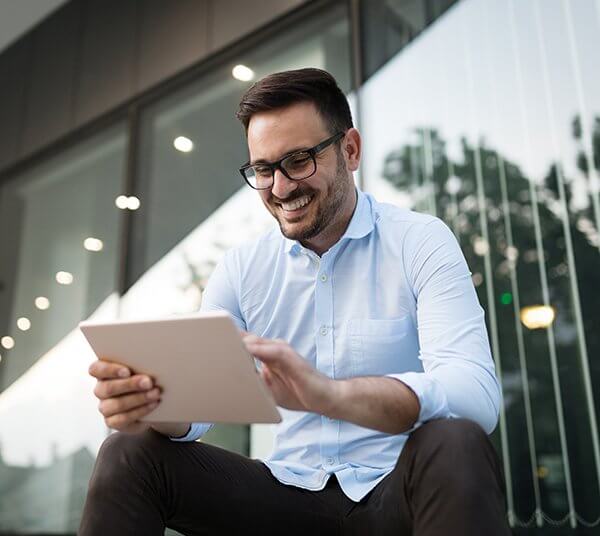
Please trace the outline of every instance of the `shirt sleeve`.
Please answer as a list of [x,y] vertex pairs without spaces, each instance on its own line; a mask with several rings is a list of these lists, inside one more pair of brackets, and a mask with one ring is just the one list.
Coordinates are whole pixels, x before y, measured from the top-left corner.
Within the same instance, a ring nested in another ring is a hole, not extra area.
[[213,311],[226,311],[232,316],[235,323],[239,329],[244,330],[247,328],[241,312],[239,302],[239,293],[235,282],[239,279],[234,275],[238,273],[233,252],[227,252],[214,269],[204,290],[202,296],[200,311],[204,312]]
[[195,441],[201,437],[212,428],[212,423],[191,423],[190,429],[186,435],[181,437],[175,437],[169,436],[172,441],[184,442]]
[[[214,269],[204,290],[200,310],[201,312],[225,310],[229,312],[239,329],[245,329],[245,323],[242,318],[238,303],[237,295],[234,288],[231,284],[228,265],[230,261],[227,253]],[[184,437],[170,437],[171,440],[184,442],[197,440],[212,428],[213,423],[192,423],[189,431]]]
[[497,423],[501,399],[501,391],[491,354],[484,318],[484,312],[478,300],[467,264],[456,238],[448,227],[437,218],[423,226],[415,224],[407,231],[404,244],[403,255],[406,276],[415,296],[417,305],[417,321],[420,350],[419,357],[422,361],[424,372],[411,372],[390,375],[406,384],[414,391],[420,402],[420,414],[411,431],[426,421],[437,418],[465,418],[475,421],[490,435]]

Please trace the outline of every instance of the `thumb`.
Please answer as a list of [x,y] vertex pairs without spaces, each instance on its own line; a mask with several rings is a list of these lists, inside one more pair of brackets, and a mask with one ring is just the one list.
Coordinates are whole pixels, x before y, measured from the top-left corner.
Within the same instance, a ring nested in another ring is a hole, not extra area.
[[262,343],[251,341],[246,341],[246,347],[249,353],[262,362],[267,363],[274,363],[280,360],[281,356],[281,349],[279,345],[268,342],[266,343]]

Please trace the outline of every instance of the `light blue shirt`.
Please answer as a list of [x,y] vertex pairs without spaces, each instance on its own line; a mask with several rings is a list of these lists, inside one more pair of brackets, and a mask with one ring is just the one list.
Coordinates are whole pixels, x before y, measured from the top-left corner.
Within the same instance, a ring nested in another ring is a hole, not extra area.
[[[418,420],[411,431],[432,418],[468,418],[478,423],[489,435],[497,424],[501,394],[491,354],[482,309],[478,301],[466,261],[452,232],[439,218],[381,203],[359,190],[356,209],[343,237],[321,257],[282,235],[277,227],[248,245],[229,251],[214,271],[204,293],[202,311],[227,310],[240,328],[263,337],[284,339],[314,367],[331,378],[341,379],[362,376],[389,376],[404,382],[417,394],[421,407]],[[264,462],[276,478],[283,483],[313,490],[322,490],[331,474],[335,474],[345,495],[358,502],[393,469],[410,432],[392,435],[311,413],[280,409],[283,419],[276,427],[273,452]],[[211,425],[195,422],[183,442],[199,438]]]

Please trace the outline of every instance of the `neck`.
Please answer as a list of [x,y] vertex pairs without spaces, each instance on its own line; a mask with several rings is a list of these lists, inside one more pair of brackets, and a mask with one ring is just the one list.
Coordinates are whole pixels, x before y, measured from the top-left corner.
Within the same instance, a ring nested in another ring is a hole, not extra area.
[[332,224],[316,236],[306,241],[301,241],[303,246],[312,250],[320,256],[327,251],[338,242],[345,232],[355,211],[357,203],[358,196],[355,186],[352,191],[347,200],[339,218],[335,220]]

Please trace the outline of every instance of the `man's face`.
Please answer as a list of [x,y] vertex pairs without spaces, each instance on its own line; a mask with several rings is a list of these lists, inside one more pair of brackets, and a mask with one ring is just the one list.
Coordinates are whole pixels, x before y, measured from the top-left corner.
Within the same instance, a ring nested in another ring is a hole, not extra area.
[[[346,163],[338,148],[339,142],[328,147],[315,156],[317,167],[316,173],[309,178],[299,181],[290,180],[279,170],[275,170],[273,187],[269,190],[260,190],[259,193],[265,206],[278,222],[283,235],[291,239],[302,241],[308,241],[328,231],[342,215],[342,210],[354,188],[352,178],[346,167]],[[291,152],[310,148],[327,139],[334,133],[329,132],[313,103],[298,103],[282,109],[258,113],[250,119],[247,136],[251,162],[263,161],[270,162],[276,161]]]

